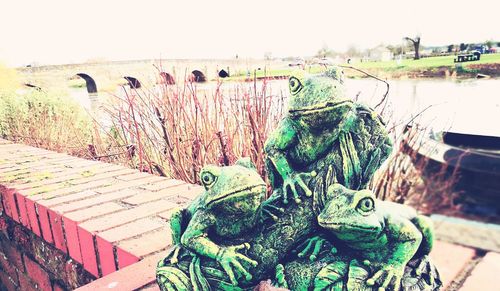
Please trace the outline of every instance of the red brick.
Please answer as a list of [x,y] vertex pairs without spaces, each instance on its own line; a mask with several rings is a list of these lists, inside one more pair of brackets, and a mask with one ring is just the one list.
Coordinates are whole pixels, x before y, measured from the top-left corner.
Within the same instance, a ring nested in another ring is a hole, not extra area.
[[39,204],[37,204],[36,207],[39,219],[40,226],[42,234],[42,236],[47,242],[52,243],[54,242],[50,225],[50,219],[49,221],[48,211],[46,207]]
[[112,202],[107,202],[109,203],[105,203],[84,209],[79,210],[72,212],[67,213],[63,216],[69,217],[68,218],[78,222],[84,221],[104,215],[120,211],[126,209],[126,208],[116,203]]
[[188,191],[192,191],[193,185],[187,184],[182,184],[176,186],[164,189],[157,192],[153,192],[141,193],[126,199],[122,201],[129,204],[134,205],[141,204],[157,200],[167,197],[173,196]]
[[129,168],[125,168],[118,166],[110,168],[109,169],[108,167],[106,172],[98,173],[91,175],[87,177],[82,177],[69,181],[70,185],[75,185],[87,183],[98,180],[115,177],[120,175],[133,173],[133,172],[137,171]]
[[186,191],[182,192],[179,193],[178,196],[186,198],[190,200],[193,200],[199,196],[204,190],[205,189],[201,186],[195,185],[191,185],[192,187],[190,191]]
[[122,248],[117,247],[116,249],[117,253],[118,267],[120,269],[122,269],[139,261],[139,257],[134,255],[127,251],[122,249]]
[[460,272],[475,255],[475,250],[457,245],[452,244],[445,242],[440,241],[436,241],[432,250],[431,255],[432,259],[437,267],[440,273],[443,284],[443,289],[446,289],[447,287]]
[[106,231],[99,233],[98,236],[110,242],[116,242],[134,237],[144,233],[158,229],[164,227],[164,225],[149,218],[140,219],[118,227],[110,229]]
[[117,176],[116,179],[123,181],[131,181],[148,177],[151,177],[152,175],[148,173],[141,172],[135,171],[134,173],[122,175]]
[[2,186],[0,184],[0,213],[4,214],[2,213],[4,212],[3,201]]
[[16,193],[15,196],[16,196],[17,204],[19,209],[20,219],[21,224],[28,228],[29,229],[31,229],[30,223],[30,219],[28,214],[26,206],[25,197],[22,195],[18,193]]
[[4,208],[6,214],[18,222],[20,222],[20,221],[14,194],[15,190],[7,188],[3,188],[2,192]]
[[170,221],[171,217],[173,213],[176,209],[171,209],[169,210],[168,210],[164,212],[158,214],[158,216],[162,218],[167,221]]
[[129,197],[141,191],[139,191],[132,189],[125,189],[123,190],[106,194],[102,194],[97,196],[85,198],[81,200],[73,201],[53,207],[51,208],[61,213],[64,213],[90,207],[90,206],[99,205],[103,203]]
[[67,253],[67,249],[66,242],[64,236],[62,222],[63,224],[61,215],[49,209],[48,212],[50,223],[54,241],[54,244],[57,248],[65,253]]
[[155,182],[157,182],[160,177],[150,175],[152,176],[148,177],[128,182],[121,182],[114,185],[109,186],[100,188],[95,190],[97,192],[102,194],[116,191],[128,188],[139,187],[143,185]]
[[102,278],[101,278],[75,290],[82,291],[107,290],[107,289],[122,290],[134,290],[155,282],[156,268],[157,262],[164,257],[164,254],[159,254],[147,258],[137,263],[136,263]]
[[23,256],[26,267],[26,273],[29,274],[30,278],[38,285],[39,289],[44,290],[52,290],[52,288],[49,275],[48,274],[39,264],[33,261],[29,258],[27,256]]
[[174,179],[165,179],[155,183],[147,184],[139,187],[142,189],[152,191],[157,191],[175,186],[183,184],[187,184],[183,181]]
[[97,263],[96,252],[94,244],[94,235],[90,232],[77,226],[78,230],[78,236],[80,244],[80,248],[84,267],[87,271],[96,277],[99,277],[99,273]]
[[67,289],[65,289],[59,285],[60,284],[55,283],[53,289],[53,291],[64,291]]
[[[18,187],[19,190],[23,190],[34,189],[45,186],[48,186],[56,184],[60,184],[74,180],[82,178],[85,172],[88,171],[94,173],[99,173],[106,172],[112,170],[121,169],[122,167],[115,165],[100,163],[99,165],[95,165],[94,162],[90,165],[86,165],[83,167],[78,167],[68,168],[62,173],[52,178],[34,182],[22,185]],[[77,158],[72,159],[76,159],[76,163],[80,165],[82,160]]]
[[116,271],[116,267],[114,255],[114,246],[108,241],[103,239],[97,235],[96,238],[96,242],[98,250],[100,266],[101,268],[102,276],[105,276]]
[[0,253],[0,266],[3,271],[9,276],[16,285],[20,284],[19,283],[17,275],[17,270],[15,267],[8,259],[3,253]]
[[[96,180],[88,183],[71,186],[57,187],[59,188],[49,192],[50,196],[56,197],[74,193],[78,193],[83,191],[90,190],[101,187],[114,185],[115,184],[119,182],[116,179],[112,178],[106,178],[108,179]],[[51,204],[54,205],[56,204]]]
[[115,271],[116,269],[113,248],[113,243],[124,239],[133,237],[146,232],[164,227],[161,223],[155,222],[149,219],[143,219],[115,228],[114,228],[96,235],[96,239],[102,274],[104,276]]
[[170,202],[166,201],[162,201],[160,202],[154,202],[146,204],[143,204],[134,208],[105,216],[87,221],[79,225],[79,227],[87,229],[89,231],[102,231],[128,223],[135,220],[149,216],[155,215],[158,213],[174,208],[176,205]]
[[15,248],[10,245],[4,244],[3,247],[3,251],[6,256],[8,261],[18,269],[22,271],[24,271],[24,265],[22,261],[22,257],[20,252]]
[[2,286],[6,288],[6,290],[11,291],[16,291],[19,289],[10,276],[1,270],[0,271],[0,286]]
[[479,263],[472,271],[469,277],[465,281],[460,290],[463,291],[490,290],[500,290],[499,285],[495,280],[500,273],[500,253],[488,252]]
[[25,198],[25,205],[29,219],[30,223],[31,229],[35,234],[41,237],[41,232],[40,228],[36,209],[35,202],[27,198]]
[[30,197],[32,199],[38,202],[38,203],[48,207],[52,207],[59,204],[73,201],[83,199],[97,195],[98,193],[94,191],[90,190],[85,190],[87,191],[77,192],[79,193],[70,194],[59,197],[50,198],[50,196],[46,195],[42,195],[40,196],[38,195]]
[[154,253],[170,246],[172,242],[171,239],[171,233],[169,228],[165,228],[158,231],[147,233],[136,238],[131,239],[120,242],[117,247],[129,253],[141,258],[152,253]]
[[19,283],[19,289],[23,291],[38,291],[35,286],[36,282],[35,284],[26,274],[19,272],[18,271]]
[[72,220],[67,218],[68,217],[63,217],[63,221],[64,229],[66,237],[68,250],[68,254],[71,255],[69,256],[78,262],[83,264],[83,261],[81,252],[80,247],[80,243],[78,235],[77,223]]

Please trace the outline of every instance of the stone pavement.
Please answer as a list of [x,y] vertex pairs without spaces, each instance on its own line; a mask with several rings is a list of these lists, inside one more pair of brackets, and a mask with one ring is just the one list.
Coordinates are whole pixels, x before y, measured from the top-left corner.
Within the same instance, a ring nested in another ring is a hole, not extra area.
[[[79,289],[84,290],[157,290],[154,280],[156,262],[165,255],[170,242],[169,217],[173,208],[187,203],[203,190],[200,186],[190,185],[180,181],[151,175],[115,165],[81,159],[58,153],[13,143],[0,139],[0,218],[15,222],[56,248],[64,255],[82,265],[84,269],[98,279]],[[500,263],[498,226],[434,215],[433,219],[436,225],[437,241],[431,255],[442,276],[446,290],[500,290],[500,285],[495,282],[493,275],[500,274]],[[11,273],[0,263],[0,282],[17,282]],[[59,290],[57,282],[51,281],[52,286],[50,290]]]

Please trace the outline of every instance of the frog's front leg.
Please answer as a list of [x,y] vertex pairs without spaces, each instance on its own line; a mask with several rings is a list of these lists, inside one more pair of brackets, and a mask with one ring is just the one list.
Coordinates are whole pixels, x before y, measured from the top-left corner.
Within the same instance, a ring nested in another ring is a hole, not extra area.
[[301,201],[297,188],[298,187],[302,188],[302,189],[308,197],[312,196],[312,192],[309,188],[306,183],[306,179],[314,175],[314,173],[298,173],[293,170],[290,166],[284,154],[279,152],[269,158],[280,175],[283,181],[282,189],[283,201],[287,205],[288,201],[289,188],[296,203],[300,203]]
[[181,247],[181,238],[183,231],[184,225],[186,225],[185,216],[186,209],[180,208],[176,208],[173,212],[170,219],[170,223],[172,238],[173,247],[167,257],[171,259],[170,260],[171,264],[175,264],[178,263],[178,258]]
[[388,257],[382,260],[379,266],[371,277],[365,282],[369,286],[379,285],[380,286],[379,290],[382,291],[393,286],[392,290],[399,290],[405,267],[410,260],[416,253],[422,240],[422,235],[420,232],[410,220],[404,219],[396,219],[388,218],[386,221],[386,225],[388,229],[387,239],[389,240],[389,244],[392,245],[391,252]]
[[255,261],[238,252],[238,251],[250,248],[250,244],[246,243],[234,246],[220,246],[216,244],[208,238],[208,230],[215,225],[216,219],[213,214],[199,209],[194,215],[181,238],[181,244],[185,247],[196,253],[217,260],[229,277],[230,281],[234,286],[238,286],[238,278],[243,277],[248,281],[252,279],[252,276],[242,264],[250,265],[255,267],[258,263]]
[[[309,260],[314,262],[317,258],[327,240],[321,236],[313,236],[315,237],[308,238],[303,244],[299,246],[299,250],[302,246],[306,246],[298,253],[298,257],[301,258],[309,256]],[[336,248],[332,246],[330,250],[332,254],[338,253]]]

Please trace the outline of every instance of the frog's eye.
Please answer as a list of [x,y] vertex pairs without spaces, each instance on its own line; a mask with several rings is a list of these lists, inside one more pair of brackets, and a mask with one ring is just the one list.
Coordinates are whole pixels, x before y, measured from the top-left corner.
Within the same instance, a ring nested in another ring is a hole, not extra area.
[[211,187],[209,186],[213,185],[216,180],[216,176],[209,172],[202,172],[200,177],[201,179],[201,181],[206,188]]
[[302,85],[299,79],[295,77],[290,77],[289,81],[289,85],[290,91],[292,94],[296,94],[297,93],[302,89]]
[[375,204],[373,199],[369,197],[368,197],[361,199],[358,203],[357,208],[363,212],[369,212],[373,210],[375,206]]

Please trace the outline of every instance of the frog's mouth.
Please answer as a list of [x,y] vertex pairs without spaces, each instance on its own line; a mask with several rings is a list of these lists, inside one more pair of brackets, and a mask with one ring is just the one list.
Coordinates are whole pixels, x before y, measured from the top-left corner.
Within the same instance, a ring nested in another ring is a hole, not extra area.
[[234,190],[215,197],[215,198],[209,201],[208,201],[206,205],[208,206],[217,202],[225,199],[229,197],[234,198],[246,196],[253,196],[257,195],[264,194],[266,190],[266,185],[264,184],[257,184],[255,185],[247,186],[235,189]]
[[295,116],[302,116],[316,114],[316,113],[330,111],[346,105],[351,104],[355,103],[351,100],[341,100],[343,101],[333,102],[327,102],[320,105],[316,105],[307,107],[305,107],[298,109],[290,109],[289,112],[292,117]]
[[343,228],[361,230],[361,231],[370,232],[376,231],[378,229],[375,227],[370,227],[352,224],[346,223],[337,223],[321,221],[318,221],[319,225],[325,228],[330,229],[334,231],[339,231]]

